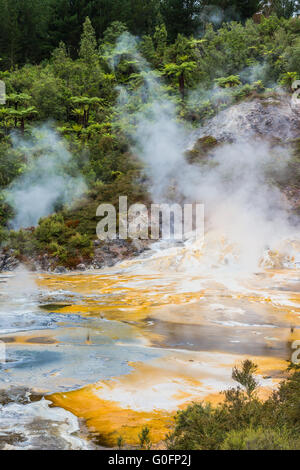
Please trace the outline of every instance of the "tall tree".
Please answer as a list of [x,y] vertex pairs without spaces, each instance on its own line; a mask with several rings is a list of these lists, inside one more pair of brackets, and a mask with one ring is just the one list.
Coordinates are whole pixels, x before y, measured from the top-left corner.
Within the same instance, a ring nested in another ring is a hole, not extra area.
[[3,60],[3,66],[9,68],[19,64],[23,64],[27,62],[39,62],[47,51],[46,41],[48,24],[50,16],[50,2],[54,0],[14,0],[14,2],[7,0],[0,0],[0,54]]
[[166,27],[164,23],[163,23],[155,27],[154,40],[156,48],[156,52],[159,58],[163,58],[165,52],[167,41],[167,32]]
[[115,2],[119,6],[120,10],[115,12],[116,18],[126,24],[130,32],[136,35],[149,34],[153,32],[156,22],[157,17],[159,12],[160,2],[159,0],[118,0]]
[[207,11],[208,8],[208,19],[209,17],[209,10],[211,10],[211,18],[215,12],[214,13],[213,7],[216,7],[218,9],[219,17],[220,22],[225,21],[229,21],[233,20],[244,21],[248,18],[251,18],[254,14],[258,12],[260,8],[260,0],[202,0],[201,4],[203,9]]
[[88,0],[52,0],[51,9],[51,18],[49,26],[49,41],[52,48],[57,47],[62,40],[65,43],[72,57],[77,57],[80,37],[82,30],[82,26],[87,16],[91,17],[92,1]]
[[84,60],[87,64],[92,65],[95,60],[96,60],[97,56],[97,42],[94,29],[90,20],[87,16],[83,25],[83,32],[81,36],[80,43],[79,57]]
[[185,61],[180,64],[173,64],[175,63],[167,64],[165,66],[164,73],[168,76],[173,76],[177,78],[178,80],[179,91],[182,99],[183,101],[185,97],[185,85],[187,76],[196,69],[196,63],[192,61]]
[[161,13],[168,31],[169,40],[174,40],[177,36],[178,33],[183,33],[187,35],[193,34],[197,29],[200,23],[200,15],[202,4],[201,0],[161,0]]
[[269,16],[270,14],[275,13],[279,17],[291,18],[295,14],[299,15],[300,11],[300,2],[297,0],[262,0],[260,3],[261,11],[265,14]]

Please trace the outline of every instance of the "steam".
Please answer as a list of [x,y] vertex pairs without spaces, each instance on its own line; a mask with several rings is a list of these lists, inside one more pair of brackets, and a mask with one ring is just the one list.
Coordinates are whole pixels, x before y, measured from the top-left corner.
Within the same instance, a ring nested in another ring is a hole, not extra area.
[[217,26],[221,25],[224,20],[225,16],[225,10],[216,5],[206,5],[202,10],[200,17],[203,24],[211,23]]
[[[210,157],[201,165],[192,165],[187,162],[184,154],[189,142],[191,147],[190,130],[177,120],[176,106],[168,94],[166,89],[158,77],[154,77],[144,59],[140,57],[135,43],[134,55],[135,67],[143,77],[143,83],[139,88],[127,86],[120,89],[118,113],[118,123],[131,137],[134,151],[144,163],[149,178],[152,200],[158,203],[175,201],[191,203],[195,202],[204,203],[206,216],[206,243],[210,238],[212,233],[218,234],[219,240],[226,240],[226,244],[232,244],[235,262],[244,269],[256,270],[265,251],[273,248],[285,237],[294,237],[297,229],[289,222],[288,203],[274,182],[276,175],[283,173],[289,160],[286,147],[275,146],[247,131],[243,135],[239,134],[235,107],[231,108],[223,118],[227,119],[226,125],[230,127],[234,135],[234,142],[221,144],[210,152]],[[132,51],[134,40],[126,34],[121,36],[117,45],[118,58],[120,51]],[[207,135],[204,128],[198,130],[198,137]],[[222,119],[214,121],[222,126]]]
[[234,5],[226,6],[228,7],[223,7],[216,5],[204,5],[201,10],[199,17],[203,26],[203,29],[206,24],[211,23],[217,27],[221,25],[225,20],[226,22],[233,21],[241,21],[241,16]]
[[38,288],[36,283],[31,274],[28,270],[25,265],[21,265],[14,271],[14,275],[8,279],[5,288],[5,294],[10,297],[16,300],[24,301],[24,297],[34,297],[38,292]]
[[[242,80],[250,84],[254,82],[261,81],[265,84],[269,84],[270,85],[269,81],[268,76],[270,72],[270,66],[265,62],[261,63],[257,63],[251,66],[247,67],[240,72],[239,75]],[[271,83],[271,85],[275,85],[275,83]]]
[[[285,166],[284,159],[285,155],[280,147],[275,149],[265,142],[259,139],[255,141],[239,141],[221,146],[213,154],[213,168],[210,164],[195,173],[189,169],[186,174],[185,186],[190,180],[190,184],[184,195],[204,202],[208,218],[207,224],[210,229],[216,231],[233,245],[234,249],[238,246],[239,265],[255,270],[264,251],[275,246],[278,241],[292,234],[292,229],[288,219],[287,202],[277,187],[272,182],[270,168],[276,166],[277,172]],[[275,156],[277,152],[277,160]]]
[[12,140],[14,149],[25,154],[27,161],[27,165],[26,169],[19,177],[15,179],[6,192],[7,201],[14,207],[15,216],[11,223],[12,229],[18,229],[22,227],[36,226],[40,218],[48,215],[55,211],[56,208],[70,204],[82,195],[86,188],[85,182],[79,172],[74,159],[63,141],[57,133],[46,125],[33,131],[29,140],[13,135]]
[[[187,104],[189,109],[200,112],[211,106],[217,106],[220,104],[224,104],[229,105],[233,103],[235,95],[240,91],[243,85],[240,85],[236,87],[228,88],[222,88],[215,83],[209,88],[197,88],[189,91],[187,98]],[[276,89],[277,93],[282,92],[280,88],[270,77],[270,67],[266,62],[260,63],[258,62],[244,68],[236,73],[244,84],[252,85],[261,81],[263,86]],[[226,76],[224,71],[219,69],[218,72],[219,77]]]
[[150,69],[149,65],[139,53],[137,41],[129,33],[124,33],[119,39],[114,54],[113,66],[116,67],[121,59],[122,54],[130,55],[134,60],[136,72],[140,74],[143,84],[137,88],[118,87],[119,99],[117,109],[117,125],[128,135],[132,142],[133,150],[145,164],[148,175],[151,181],[150,189],[153,200],[159,202],[164,202],[166,187],[177,174],[179,165],[185,165],[184,152],[188,135],[183,127],[176,122],[176,105],[168,95],[168,89],[163,86],[158,75]]

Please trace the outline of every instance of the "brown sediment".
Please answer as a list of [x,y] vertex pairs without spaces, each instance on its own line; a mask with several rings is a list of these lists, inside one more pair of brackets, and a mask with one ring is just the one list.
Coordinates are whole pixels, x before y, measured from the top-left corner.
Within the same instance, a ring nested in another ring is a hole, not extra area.
[[51,338],[43,337],[31,337],[33,338],[29,338],[24,342],[28,343],[41,344],[55,344],[59,342]]
[[57,340],[48,336],[48,334],[41,336],[41,332],[39,332],[39,336],[30,335],[30,336],[26,335],[10,336],[0,338],[0,340],[6,343],[10,344],[10,343],[22,345],[27,344],[57,344],[58,342]]
[[13,337],[1,337],[0,340],[1,341],[5,343],[13,343],[17,340]]
[[150,435],[151,441],[155,444],[161,442],[165,437],[173,423],[173,414],[156,411],[146,412],[122,408],[117,403],[99,398],[93,391],[93,385],[83,389],[70,392],[63,394],[55,394],[48,397],[54,405],[59,406],[71,412],[75,415],[85,420],[86,423],[91,432],[95,434],[99,443],[107,447],[116,447],[118,437],[122,437],[126,445],[137,445],[139,441],[138,435],[143,427],[147,426],[151,431]]

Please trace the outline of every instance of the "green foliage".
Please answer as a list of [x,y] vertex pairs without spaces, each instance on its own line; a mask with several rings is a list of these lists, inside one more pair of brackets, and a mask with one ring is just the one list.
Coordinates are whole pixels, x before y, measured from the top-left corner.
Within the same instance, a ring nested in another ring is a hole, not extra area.
[[193,149],[190,150],[186,152],[186,157],[189,163],[195,164],[196,163],[202,163],[207,162],[207,158],[209,158],[209,154],[211,150],[215,149],[217,145],[219,145],[218,141],[213,137],[211,136],[205,136],[199,139],[198,139],[193,148]]
[[231,76],[218,78],[215,81],[220,87],[225,88],[234,87],[240,85],[241,83],[239,76],[235,75],[229,75]]
[[[7,103],[0,106],[0,242],[22,260],[47,255],[56,263],[73,268],[93,256],[93,243],[97,221],[96,208],[102,202],[109,202],[117,206],[119,195],[127,195],[129,204],[149,201],[142,167],[130,151],[129,132],[136,124],[130,112],[138,110],[150,114],[148,82],[162,80],[161,95],[172,101],[178,112],[178,119],[195,123],[202,122],[225,106],[250,96],[256,96],[279,84],[291,91],[292,84],[300,75],[300,19],[295,15],[299,1],[275,0],[270,2],[213,0],[202,1],[154,0],[0,0],[0,79],[6,81]],[[224,391],[225,402],[216,407],[203,403],[196,403],[177,413],[175,428],[168,437],[167,444],[170,449],[300,449],[300,370],[294,366],[288,377],[265,403],[258,399],[257,366],[250,361],[245,361],[233,369],[232,377],[240,386]],[[13,216],[13,210],[6,201],[6,191],[10,184],[27,169],[29,164],[24,153],[12,148],[11,131],[25,133],[30,126],[50,119],[67,141],[73,156],[69,171],[79,168],[88,185],[87,195],[72,208],[57,207],[57,212],[40,220],[37,227],[24,228],[18,231],[9,230],[9,221]],[[210,152],[220,143],[210,136],[204,136],[186,156],[190,164],[210,164]],[[138,44],[140,56],[126,49],[119,53],[114,51],[118,38],[128,31],[143,38]],[[299,188],[300,143],[296,140],[293,144],[294,157],[288,169],[289,182],[294,187]],[[123,117],[116,106],[119,86],[125,84],[131,96]],[[150,430],[145,426],[139,435],[141,449],[151,448]],[[251,17],[263,6],[265,14],[254,21]],[[220,23],[212,25],[206,19],[213,17],[219,15]],[[153,69],[143,67],[145,58]],[[124,445],[123,438],[119,437],[118,448]]]
[[[75,1],[61,0],[40,0],[26,2],[32,6],[32,18],[26,18],[29,11],[21,0],[14,2],[0,0],[3,12],[0,22],[6,21],[10,29],[3,25],[0,43],[1,68],[0,79],[5,80],[8,98],[6,105],[0,105],[0,221],[2,240],[22,254],[43,253],[51,245],[51,256],[66,260],[70,255],[73,264],[85,256],[90,257],[92,250],[90,243],[95,237],[95,210],[99,201],[111,202],[122,189],[135,201],[149,198],[142,177],[142,167],[129,151],[130,141],[128,137],[136,125],[134,113],[138,110],[151,116],[149,83],[161,82],[159,89],[162,97],[172,101],[178,112],[178,119],[197,124],[212,116],[225,106],[251,96],[256,96],[279,82],[289,89],[300,68],[300,19],[271,16],[256,23],[250,19],[245,22],[232,21],[220,24],[217,29],[207,23],[200,38],[191,36],[198,20],[194,14],[197,8],[196,2],[179,2],[175,0],[152,1],[114,0]],[[88,193],[80,208],[59,211],[65,221],[59,223],[66,233],[56,233],[58,221],[50,217],[40,222],[39,226],[31,231],[23,231],[19,239],[14,232],[9,235],[8,222],[14,212],[5,200],[4,189],[26,169],[26,157],[12,150],[10,132],[14,131],[28,134],[31,126],[47,120],[54,121],[54,125],[68,142],[73,155],[74,168],[79,168],[88,184]],[[143,35],[138,45],[140,56],[126,49],[116,54],[114,50],[118,37],[129,31]],[[191,163],[209,164],[210,148],[219,143],[202,141],[196,150],[186,156]],[[127,102],[123,115],[116,106],[119,85],[125,85],[133,98]],[[21,36],[29,38],[25,26],[32,27],[31,49],[25,52]],[[290,169],[291,181],[297,186],[298,162],[296,158]],[[242,10],[241,2],[234,2],[236,12]],[[19,18],[22,11],[27,12],[21,25]],[[74,220],[79,221],[76,229],[72,225]],[[39,37],[39,45],[35,44],[37,33]],[[151,66],[145,68],[144,58]],[[87,233],[88,240],[79,238]],[[227,9],[227,3],[223,1],[222,8]],[[39,25],[32,24],[39,19]]]
[[117,446],[119,450],[121,450],[125,443],[123,437],[121,436],[120,435],[117,439]]
[[300,66],[300,38],[296,38],[292,43],[290,47],[287,47],[287,49],[283,56],[287,67],[288,71],[298,71],[299,74]]
[[[253,392],[244,392],[238,387],[225,391],[225,402],[213,408],[210,404],[196,403],[190,405],[184,410],[177,412],[175,428],[167,437],[166,443],[169,449],[183,450],[187,449],[194,450],[247,450],[300,449],[300,371],[295,371],[288,376],[270,398],[264,402],[257,399]],[[249,361],[244,361],[241,369],[233,368],[233,375],[248,388],[250,378],[255,370],[254,364]]]
[[17,109],[14,109],[10,110],[9,115],[13,118],[14,118],[16,123],[15,127],[17,127],[17,122],[20,122],[20,127],[23,134],[24,132],[25,124],[25,120],[30,118],[34,115],[38,113],[35,107],[31,106],[26,108],[15,110]]
[[176,426],[174,432],[167,437],[167,444],[169,449],[183,450],[187,449],[194,450],[210,450],[219,448],[227,429],[226,424],[221,413],[216,412],[211,406],[210,404],[196,403],[189,406],[184,410],[180,412],[177,412],[176,421]]
[[155,31],[153,36],[155,47],[156,53],[159,59],[162,60],[166,51],[167,39],[167,32],[166,27],[164,23],[160,24],[160,25],[156,26]]
[[124,33],[128,31],[126,25],[123,23],[119,21],[113,21],[107,28],[104,32],[103,39],[103,44],[114,46],[115,45],[118,38]]
[[271,0],[265,1],[267,0],[263,0],[259,3],[261,3],[261,10],[265,15],[269,16],[273,13],[279,17],[289,18],[292,17],[295,13],[299,12],[299,8],[300,6],[298,1],[292,0]]
[[284,426],[284,421],[285,422],[294,429],[295,435],[300,433],[300,370],[296,370],[285,382],[281,383],[278,391],[273,394],[273,396],[267,403],[271,408],[273,404],[278,405],[278,416],[277,418],[280,424]]
[[183,33],[187,35],[193,34],[198,28],[200,23],[199,21],[200,5],[199,1],[195,0],[188,1],[172,0],[163,0],[161,3],[161,13],[164,21],[167,26],[167,28],[170,39],[175,39],[178,33]]
[[300,446],[300,439],[293,439],[292,435],[283,428],[267,428],[259,427],[255,429],[250,427],[239,431],[230,431],[227,435],[221,447],[222,450],[299,450]]
[[38,241],[46,243],[50,243],[53,239],[57,239],[64,234],[65,227],[64,222],[62,215],[56,215],[49,218],[43,219],[40,221],[38,226],[36,230],[36,237]]
[[286,87],[291,91],[293,82],[298,78],[298,76],[297,72],[287,72],[283,74],[281,80],[280,79],[280,84]]
[[175,76],[178,80],[179,91],[183,100],[185,96],[185,85],[186,81],[190,75],[196,68],[196,62],[192,61],[186,61],[187,56],[183,56],[179,59],[181,63],[177,64],[171,63],[165,65],[164,72],[165,76]]
[[1,190],[5,188],[12,182],[14,178],[21,174],[25,167],[24,157],[21,153],[16,151],[11,148],[8,142],[3,142],[0,146],[0,188]]
[[[89,125],[90,114],[91,110],[99,107],[103,101],[101,98],[95,97],[89,97],[85,96],[77,97],[70,97],[70,101],[73,106],[73,114],[78,117],[78,122],[82,124],[85,128]],[[79,105],[79,108],[75,107]]]
[[88,65],[93,66],[93,64],[97,58],[97,42],[95,32],[88,16],[83,25],[83,32],[80,40],[80,44],[79,57],[87,63]]
[[0,9],[1,13],[0,22],[0,28],[1,32],[0,39],[0,55],[3,60],[1,65],[7,68],[12,68],[18,64],[22,65],[30,61],[36,63],[43,59],[49,52],[47,41],[47,29],[51,13],[51,6],[52,0],[17,0],[13,1],[7,0],[0,0]]
[[32,85],[31,89],[32,101],[38,111],[38,119],[43,120],[48,120],[50,115],[53,120],[61,120],[65,118],[66,114],[66,90],[63,82],[61,78],[54,75],[48,66],[48,68],[41,72]]
[[256,389],[258,385],[258,383],[253,374],[257,371],[258,366],[249,360],[246,360],[242,363],[240,368],[236,366],[233,369],[232,374],[232,378],[244,387],[249,398],[250,398]]
[[142,428],[142,429],[138,436],[139,438],[140,447],[141,449],[150,450],[152,445],[150,438],[150,431],[148,427],[146,426]]
[[[237,1],[221,0],[191,0],[187,1],[177,0],[28,0],[0,0],[0,9],[1,13],[0,24],[1,35],[0,42],[0,53],[3,67],[9,68],[28,63],[38,63],[47,58],[58,46],[60,42],[64,43],[71,57],[75,58],[80,50],[80,56],[86,60],[90,60],[90,54],[94,54],[96,42],[103,39],[105,43],[112,43],[113,35],[119,36],[126,27],[132,34],[141,36],[153,34],[158,28],[162,41],[158,48],[158,56],[162,51],[161,47],[166,39],[162,24],[168,33],[168,41],[174,41],[179,33],[188,36],[195,35],[199,36],[199,31],[204,31],[211,18],[220,18],[215,23],[217,27],[221,27],[223,21],[239,21],[243,23],[262,8],[268,18],[272,13],[283,19],[290,19],[299,9],[299,0],[274,0],[270,2],[262,2],[258,0]],[[83,23],[86,23],[84,37],[81,37]],[[87,17],[92,19],[93,27],[88,24]],[[153,41],[157,44],[158,37]]]

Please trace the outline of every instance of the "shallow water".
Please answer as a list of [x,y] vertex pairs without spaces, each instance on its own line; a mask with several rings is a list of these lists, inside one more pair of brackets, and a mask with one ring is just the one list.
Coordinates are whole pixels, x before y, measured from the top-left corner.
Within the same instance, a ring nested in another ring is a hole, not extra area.
[[[32,274],[22,271],[0,277],[0,340],[5,342],[6,362],[0,365],[0,387],[5,397],[0,400],[0,445],[5,448],[88,448],[96,444],[114,446],[117,436],[122,435],[128,444],[136,443],[141,426],[150,422],[154,441],[160,441],[168,430],[175,411],[192,401],[205,399],[215,403],[220,399],[219,392],[232,385],[231,367],[244,358],[252,358],[258,365],[262,393],[268,394],[282,377],[282,373],[291,357],[291,343],[300,337],[300,272],[295,265],[288,268],[261,270],[255,273],[238,272],[222,268],[206,271],[190,269],[182,273],[187,255],[176,248],[176,256],[168,251],[154,252],[144,258],[126,262],[104,271],[66,274]],[[197,252],[188,258],[194,267]],[[34,401],[29,397],[32,392],[39,397]],[[18,398],[13,394],[17,386]]]

